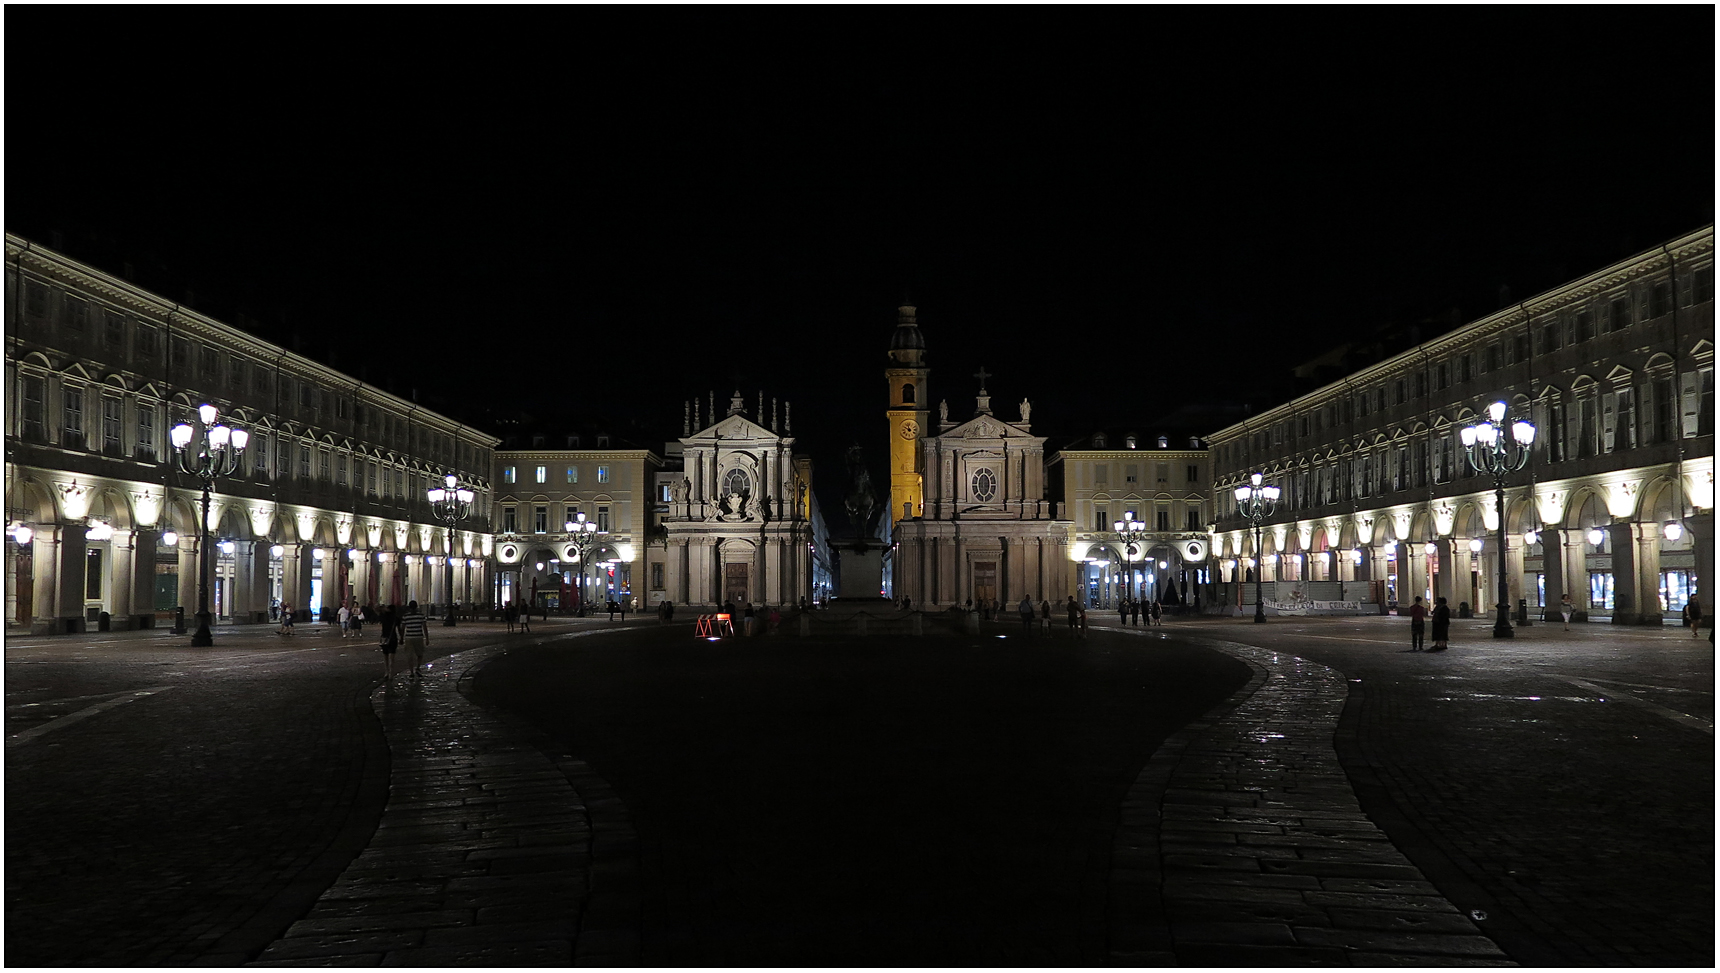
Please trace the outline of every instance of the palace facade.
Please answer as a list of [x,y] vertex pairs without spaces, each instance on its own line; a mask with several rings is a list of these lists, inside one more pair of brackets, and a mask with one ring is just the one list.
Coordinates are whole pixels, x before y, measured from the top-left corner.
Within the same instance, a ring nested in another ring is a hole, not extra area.
[[[1470,468],[1458,435],[1498,400],[1538,430],[1526,468],[1505,477],[1505,573],[1511,601],[1552,614],[1567,593],[1580,616],[1651,625],[1678,617],[1688,598],[1699,593],[1712,613],[1714,466],[1713,434],[1714,234],[1710,225],[1478,320],[1209,436],[1216,515],[1211,544],[1223,582],[1249,581],[1258,565],[1270,599],[1290,597],[1284,582],[1361,581],[1372,589],[1371,602],[1408,604],[1416,595],[1489,613],[1497,602],[1498,527],[1493,479]],[[1232,492],[1257,472],[1284,494],[1265,524],[1259,551]],[[1252,585],[1235,585],[1225,597],[1252,606]]]
[[[40,633],[151,626],[171,618],[175,608],[196,612],[201,481],[177,470],[167,432],[206,402],[218,407],[223,421],[250,434],[249,444],[233,474],[215,479],[208,521],[217,561],[209,585],[212,612],[224,620],[259,621],[284,602],[304,617],[334,610],[343,598],[361,603],[483,601],[490,599],[490,471],[497,438],[9,233],[6,270],[6,619]],[[477,498],[449,548],[446,525],[434,517],[425,492],[450,471],[473,489]],[[454,566],[452,591],[445,580],[449,557]]]

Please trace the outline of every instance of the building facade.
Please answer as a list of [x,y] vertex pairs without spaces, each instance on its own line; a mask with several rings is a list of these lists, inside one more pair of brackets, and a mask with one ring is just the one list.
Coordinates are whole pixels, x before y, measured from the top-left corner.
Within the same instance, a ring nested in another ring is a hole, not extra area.
[[[1047,498],[1043,437],[1031,435],[1031,404],[1024,398],[1016,421],[993,416],[982,367],[974,416],[966,421],[951,421],[946,401],[940,403],[936,431],[917,429],[922,496],[919,506],[892,494],[892,502],[911,505],[894,511],[893,593],[925,609],[992,601],[1012,605],[1024,597],[1061,603],[1070,594],[1069,523],[1056,518],[1056,505]],[[892,423],[898,414],[897,368],[890,369]],[[892,425],[891,441],[905,439],[900,425]],[[909,508],[914,516],[901,516]]]
[[[1538,429],[1527,467],[1506,477],[1505,573],[1511,601],[1554,612],[1566,593],[1582,616],[1651,625],[1678,616],[1693,593],[1713,604],[1713,227],[1709,226],[1509,307],[1209,436],[1216,513],[1212,544],[1224,582],[1250,581],[1255,564],[1268,582],[1364,581],[1380,605],[1437,597],[1487,613],[1497,603],[1498,525],[1492,477],[1471,470],[1458,435],[1498,400]],[[1231,491],[1256,472],[1283,490],[1283,499],[1265,524],[1258,552]],[[1226,597],[1252,605],[1252,585],[1238,585]]]
[[820,550],[810,459],[796,456],[785,413],[782,424],[764,414],[762,394],[757,421],[747,417],[744,399],[737,390],[730,400],[726,415],[680,439],[682,470],[679,479],[671,478],[667,513],[663,515],[664,540],[663,559],[666,597],[679,605],[790,605],[814,598],[815,572],[820,564],[828,571],[828,552]]
[[[656,478],[664,459],[646,448],[612,448],[607,436],[586,442],[578,435],[568,435],[552,445],[546,436],[532,436],[529,449],[505,449],[495,452],[495,516],[496,604],[528,603],[540,611],[568,611],[584,604],[601,606],[612,600],[639,607],[651,600],[646,587],[658,577],[646,577],[646,542],[656,518]],[[581,520],[595,525],[595,531],[568,528]]]
[[[1170,604],[1193,603],[1209,578],[1210,473],[1208,452],[1197,437],[1161,435],[1143,436],[1131,430],[1093,432],[1060,449],[1047,463],[1047,475],[1060,482],[1069,524],[1069,550],[1076,598],[1088,607],[1113,607],[1123,597]],[[1124,522],[1125,531],[1114,529],[1119,521]]]
[[[488,597],[491,452],[498,439],[11,234],[7,236],[6,621],[43,633],[152,626],[179,608],[197,611],[201,481],[177,471],[167,432],[205,403],[217,406],[224,421],[251,434],[248,446],[234,474],[215,480],[208,524],[217,554],[209,586],[212,614],[225,619],[257,621],[285,602],[302,615],[332,611],[344,600],[381,604],[412,599],[431,604]],[[446,525],[436,520],[425,493],[451,471],[475,491],[474,507],[448,544]],[[454,569],[452,591],[445,580],[451,557]]]

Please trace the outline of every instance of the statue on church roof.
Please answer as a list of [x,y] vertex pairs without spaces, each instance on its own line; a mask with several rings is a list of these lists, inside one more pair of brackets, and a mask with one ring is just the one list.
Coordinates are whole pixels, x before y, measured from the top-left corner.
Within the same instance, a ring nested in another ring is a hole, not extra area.
[[947,400],[941,400],[938,407],[939,411],[940,423],[948,423],[949,406]]
[[1031,406],[1028,399],[1024,398],[1020,404],[1020,421],[1024,424],[1028,424],[1030,417]]

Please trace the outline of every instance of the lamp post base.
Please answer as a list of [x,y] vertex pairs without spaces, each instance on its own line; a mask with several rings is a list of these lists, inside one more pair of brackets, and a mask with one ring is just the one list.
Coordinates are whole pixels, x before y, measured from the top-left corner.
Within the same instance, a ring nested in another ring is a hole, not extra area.
[[1495,625],[1492,632],[1492,638],[1514,638],[1514,630],[1511,625],[1506,609],[1502,605],[1498,610]]
[[1266,621],[1266,617],[1262,608],[1257,607],[1257,609],[1253,619],[1255,623],[1263,623]]
[[197,629],[192,635],[191,643],[192,647],[206,647],[214,645],[210,625],[211,615],[206,612],[199,612],[197,616]]
[[456,627],[456,621],[451,605],[447,611],[447,612],[443,625],[445,627]]

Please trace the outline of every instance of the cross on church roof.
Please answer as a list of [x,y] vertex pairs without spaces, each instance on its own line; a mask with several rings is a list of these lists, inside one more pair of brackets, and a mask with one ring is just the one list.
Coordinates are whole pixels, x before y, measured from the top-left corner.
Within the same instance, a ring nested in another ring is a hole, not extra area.
[[990,377],[996,377],[988,372],[987,373],[982,364],[980,370],[973,375],[980,380],[981,389],[982,393],[985,389],[985,380]]

